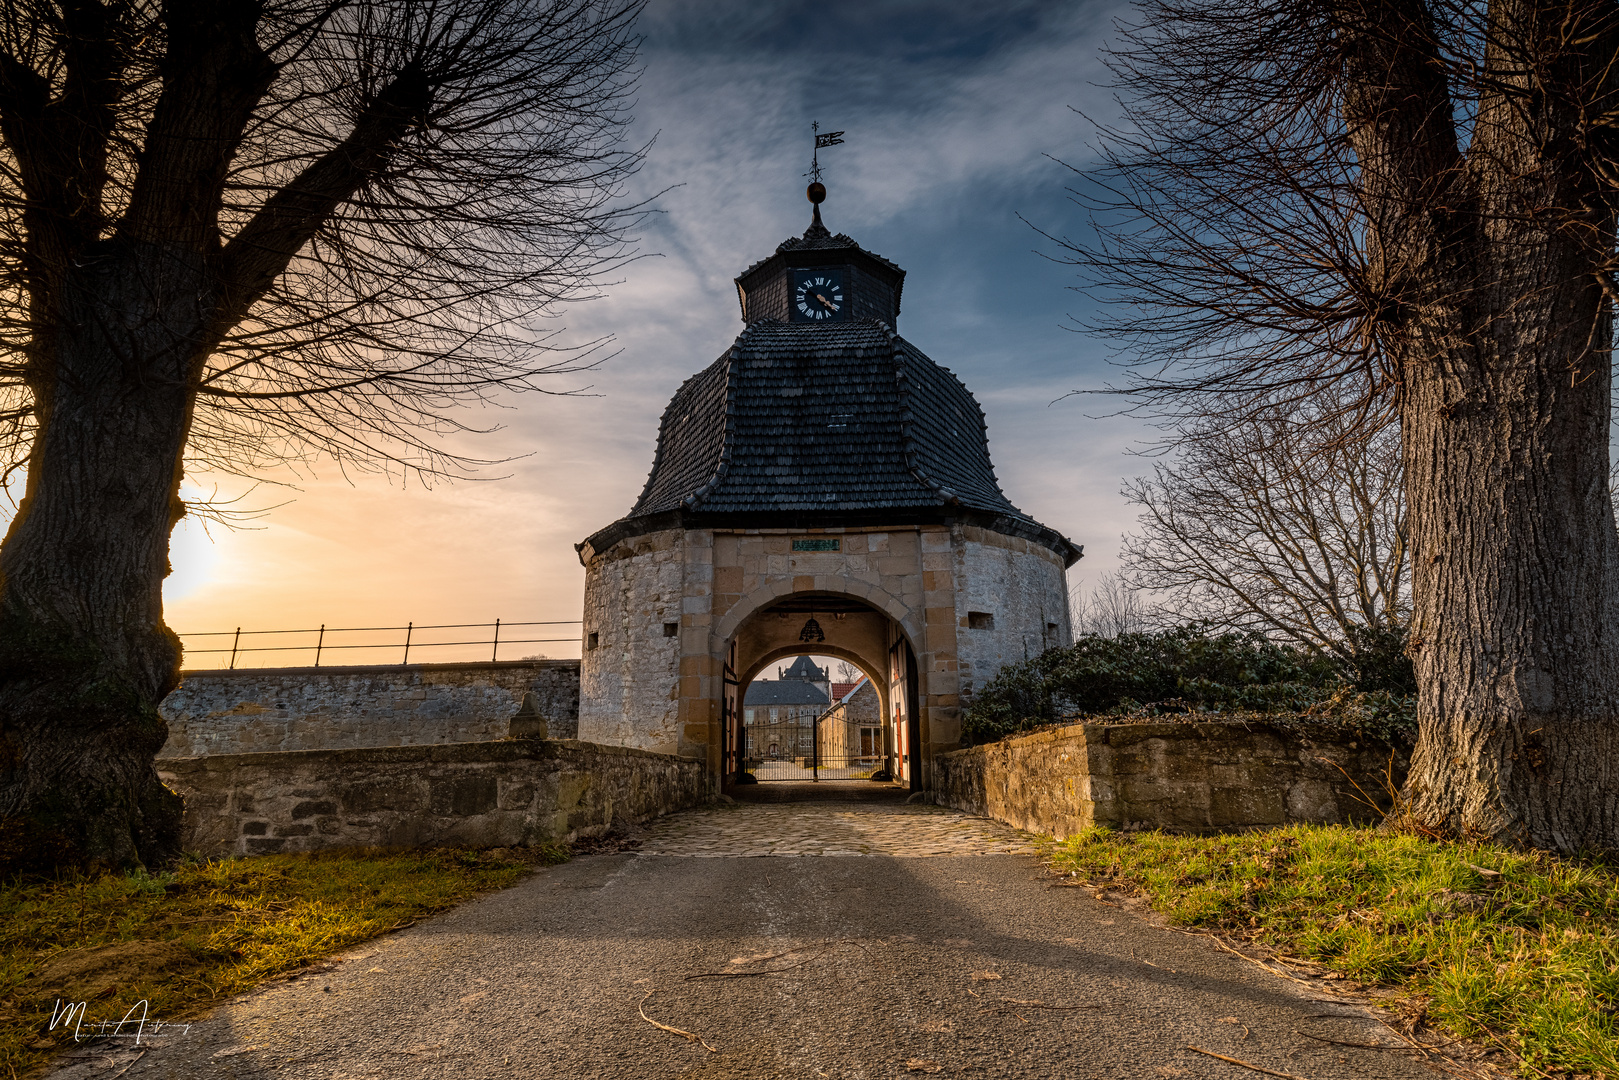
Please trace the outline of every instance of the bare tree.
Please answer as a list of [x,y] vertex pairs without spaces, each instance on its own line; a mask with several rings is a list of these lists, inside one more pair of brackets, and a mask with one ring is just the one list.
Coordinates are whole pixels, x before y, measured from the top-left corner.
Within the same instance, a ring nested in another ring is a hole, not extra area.
[[1611,0],[1197,0],[1148,0],[1111,59],[1127,120],[1100,135],[1103,164],[1074,188],[1092,208],[1095,237],[1070,246],[1092,296],[1123,303],[1097,324],[1135,349],[1136,376],[1127,387],[1145,408],[1229,420],[1335,388],[1345,423],[1399,419],[1409,518],[1413,607],[1410,647],[1419,679],[1419,738],[1407,790],[1415,818],[1429,827],[1559,849],[1619,848],[1619,540],[1607,488],[1616,225],[1619,10]]
[[858,681],[863,675],[859,668],[847,661],[838,661],[837,670],[840,682],[851,683]]
[[1162,598],[1168,608],[1224,629],[1255,631],[1355,662],[1366,630],[1398,630],[1409,615],[1406,520],[1397,431],[1391,427],[1347,433],[1336,410],[1314,423],[1296,407],[1257,412],[1236,423],[1191,419],[1170,437],[1182,447],[1176,462],[1156,466],[1153,476],[1126,482],[1124,494],[1143,509],[1137,534],[1126,537],[1123,559],[1128,584]]
[[1096,635],[1110,638],[1147,631],[1152,623],[1152,613],[1136,589],[1132,588],[1121,571],[1100,574],[1095,586],[1087,590],[1077,586],[1070,593],[1070,621],[1076,635]]
[[151,766],[166,733],[156,705],[177,682],[179,642],[163,624],[160,592],[184,468],[202,466],[248,472],[291,458],[325,452],[347,467],[391,462],[434,472],[456,467],[432,437],[462,428],[452,407],[507,390],[541,389],[538,376],[566,365],[545,325],[562,303],[591,296],[595,279],[626,252],[619,185],[640,157],[622,142],[633,73],[635,0],[111,0],[17,0],[0,10],[0,198],[0,447],[9,469],[26,468],[26,489],[0,553],[0,856],[16,865],[156,859],[175,849],[180,808]]

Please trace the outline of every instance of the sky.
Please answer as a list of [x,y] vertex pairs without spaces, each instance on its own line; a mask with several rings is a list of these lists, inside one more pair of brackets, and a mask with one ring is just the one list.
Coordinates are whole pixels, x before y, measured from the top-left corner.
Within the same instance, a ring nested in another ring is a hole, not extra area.
[[[248,633],[284,629],[578,620],[585,581],[573,544],[627,512],[648,475],[661,411],[682,381],[721,354],[742,330],[732,278],[810,223],[805,190],[813,121],[845,133],[845,144],[823,151],[826,225],[907,269],[899,333],[963,379],[985,410],[996,473],[1012,503],[1086,548],[1070,579],[1081,586],[1116,565],[1119,539],[1135,515],[1119,494],[1121,478],[1145,470],[1128,452],[1152,436],[1138,421],[1112,415],[1116,401],[1067,395],[1118,379],[1110,343],[1072,329],[1085,304],[1038,228],[1062,236],[1084,227],[1065,187],[1089,158],[1090,120],[1113,111],[1098,53],[1124,8],[1110,3],[770,2],[651,0],[642,21],[643,64],[632,139],[655,139],[628,197],[658,196],[633,261],[598,299],[566,311],[564,336],[577,342],[611,334],[613,356],[592,372],[554,377],[551,394],[516,395],[470,423],[502,428],[461,448],[484,458],[513,458],[472,480],[423,486],[381,476],[348,476],[320,464],[290,487],[246,487],[232,476],[188,476],[184,496],[230,498],[268,513],[234,530],[187,520],[175,532],[164,616],[188,644],[187,668],[226,664],[232,636],[194,637],[243,629],[243,646],[308,646],[315,638]],[[500,658],[578,656],[578,624],[503,628]],[[404,631],[327,635],[326,646],[387,641],[388,648],[325,652],[321,662],[399,662]],[[434,648],[424,643],[490,637],[480,629],[412,631],[412,660],[483,659],[490,647]],[[310,662],[307,649],[239,653],[238,667]]]

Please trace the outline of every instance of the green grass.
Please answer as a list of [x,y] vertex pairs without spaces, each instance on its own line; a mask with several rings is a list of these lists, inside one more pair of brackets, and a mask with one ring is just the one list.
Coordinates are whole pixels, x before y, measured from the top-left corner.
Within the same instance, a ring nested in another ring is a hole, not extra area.
[[514,884],[537,863],[566,860],[566,848],[553,847],[487,852],[447,850],[404,852],[356,851],[250,857],[183,865],[171,873],[81,877],[0,887],[0,1077],[21,1077],[73,1042],[70,1032],[46,1030],[56,999],[87,1000],[89,1018],[118,1020],[140,999],[149,1002],[149,1017],[170,1021],[196,1014],[208,1004],[483,893]]
[[1426,1010],[1426,1020],[1461,1036],[1502,1047],[1517,1057],[1523,1076],[1563,1071],[1619,1079],[1619,875],[1611,865],[1373,829],[1297,826],[1268,832],[1206,837],[1092,830],[1052,847],[1053,867],[1098,884],[1139,892],[1174,923],[1255,938],[1286,954],[1315,961],[1363,983],[1398,988]]

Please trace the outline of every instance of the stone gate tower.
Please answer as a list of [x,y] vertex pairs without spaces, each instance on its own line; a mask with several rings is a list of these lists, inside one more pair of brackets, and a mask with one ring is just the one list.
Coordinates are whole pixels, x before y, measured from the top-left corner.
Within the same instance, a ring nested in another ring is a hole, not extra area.
[[629,513],[576,546],[586,571],[579,738],[706,759],[719,784],[739,768],[739,691],[776,659],[806,653],[838,656],[864,669],[882,694],[885,756],[895,775],[926,788],[932,755],[959,745],[961,706],[1005,664],[1070,640],[1064,570],[1081,556],[1081,549],[1016,509],[1000,490],[989,458],[983,413],[962,382],[895,333],[905,271],[822,226],[817,204],[813,225],[735,279],[746,328],[720,358],[682,385],[663,414],[656,454],[645,488]]

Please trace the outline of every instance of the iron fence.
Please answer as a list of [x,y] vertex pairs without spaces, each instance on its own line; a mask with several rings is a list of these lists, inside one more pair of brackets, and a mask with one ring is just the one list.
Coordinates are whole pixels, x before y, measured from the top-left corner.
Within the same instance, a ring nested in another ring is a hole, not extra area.
[[[538,638],[502,636],[502,632],[522,628],[575,625],[582,626],[582,620],[507,622],[498,619],[491,623],[467,624],[415,624],[409,621],[406,626],[354,627],[331,627],[323,624],[316,628],[279,630],[244,630],[239,627],[232,631],[179,633],[188,657],[206,654],[229,654],[228,669],[234,669],[239,656],[250,653],[285,652],[313,652],[315,666],[320,666],[322,653],[333,650],[372,649],[402,649],[400,665],[408,664],[412,650],[489,645],[491,661],[497,661],[499,647],[531,644],[577,642],[579,636]],[[449,641],[422,640],[416,635],[441,631],[472,631],[491,627],[494,633],[488,638],[475,638],[468,635],[454,635],[465,639]],[[403,633],[403,641],[327,642],[327,636],[361,634]],[[243,638],[258,639],[272,635],[313,635],[313,643],[244,645]],[[230,638],[230,645],[213,648],[191,648],[188,639],[207,639]]]

